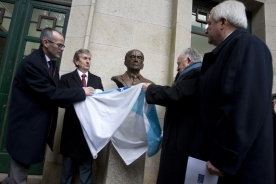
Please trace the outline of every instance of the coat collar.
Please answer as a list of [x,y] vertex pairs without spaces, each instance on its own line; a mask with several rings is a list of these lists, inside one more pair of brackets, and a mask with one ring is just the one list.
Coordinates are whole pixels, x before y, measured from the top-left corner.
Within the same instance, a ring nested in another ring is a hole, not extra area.
[[202,67],[201,72],[203,73],[208,69],[211,64],[215,62],[214,56],[215,57],[224,47],[224,46],[228,44],[233,38],[242,33],[247,33],[247,31],[243,28],[238,28],[234,31],[224,40],[214,49],[213,48],[212,52],[207,53],[204,55]]
[[221,50],[222,50],[225,45],[236,36],[239,34],[248,32],[243,28],[238,28],[234,31],[224,40],[211,52],[215,55]]
[[44,70],[46,70],[49,75],[51,78],[55,76],[57,68],[56,65],[56,61],[54,61],[53,70],[53,76],[51,76],[51,73],[50,75],[46,59],[45,54],[42,48],[42,46],[40,46],[37,52],[42,59],[42,63]]

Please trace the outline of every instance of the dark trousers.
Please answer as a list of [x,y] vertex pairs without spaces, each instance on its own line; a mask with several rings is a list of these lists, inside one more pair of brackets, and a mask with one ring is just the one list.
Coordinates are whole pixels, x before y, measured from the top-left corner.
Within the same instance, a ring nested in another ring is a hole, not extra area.
[[77,168],[79,169],[79,173],[80,179],[79,183],[82,184],[92,184],[92,165],[93,161],[92,156],[84,157],[80,158],[76,158],[68,157],[64,156],[63,161],[63,165],[61,179],[61,184],[73,184],[74,180],[74,169]]
[[28,173],[30,166],[31,165],[24,164],[20,162],[13,159],[12,158],[11,163],[10,170],[8,176],[3,180],[2,184],[26,184],[27,182]]

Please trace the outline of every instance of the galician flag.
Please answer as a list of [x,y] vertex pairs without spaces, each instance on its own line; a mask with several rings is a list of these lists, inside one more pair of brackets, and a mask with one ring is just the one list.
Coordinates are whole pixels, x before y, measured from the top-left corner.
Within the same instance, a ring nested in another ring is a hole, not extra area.
[[99,151],[111,140],[114,146],[125,163],[129,165],[147,151],[148,151],[148,156],[152,156],[156,154],[160,148],[162,137],[162,133],[157,114],[155,105],[147,104],[145,100],[145,94],[141,89],[143,84],[142,83],[132,87],[127,87],[114,89],[102,92],[96,91],[93,96],[87,97],[85,101],[79,102],[74,104],[75,111],[80,121],[84,135],[90,150],[94,158],[96,158]]

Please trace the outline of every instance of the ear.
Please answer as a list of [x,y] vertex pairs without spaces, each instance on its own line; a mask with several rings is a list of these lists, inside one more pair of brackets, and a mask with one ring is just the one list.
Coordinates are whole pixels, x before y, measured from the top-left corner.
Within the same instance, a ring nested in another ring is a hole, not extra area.
[[228,21],[226,17],[222,17],[220,20],[221,24],[221,29],[224,29],[225,28],[227,23],[228,23]]
[[189,66],[192,62],[191,58],[189,57],[187,57],[187,62]]
[[78,66],[79,65],[78,61],[74,61],[75,65]]
[[47,39],[43,39],[42,41],[42,45],[47,48],[48,48],[48,43]]

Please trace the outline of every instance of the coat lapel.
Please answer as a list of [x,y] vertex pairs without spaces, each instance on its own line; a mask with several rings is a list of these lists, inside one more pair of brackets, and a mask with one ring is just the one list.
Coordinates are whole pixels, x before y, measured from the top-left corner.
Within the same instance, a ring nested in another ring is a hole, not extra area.
[[78,84],[78,86],[82,88],[83,86],[80,78],[76,69],[72,74],[72,77],[74,81]]
[[88,73],[88,77],[87,86],[89,86],[93,87],[94,85],[94,81],[93,83],[94,79],[93,81],[93,76],[89,71]]

